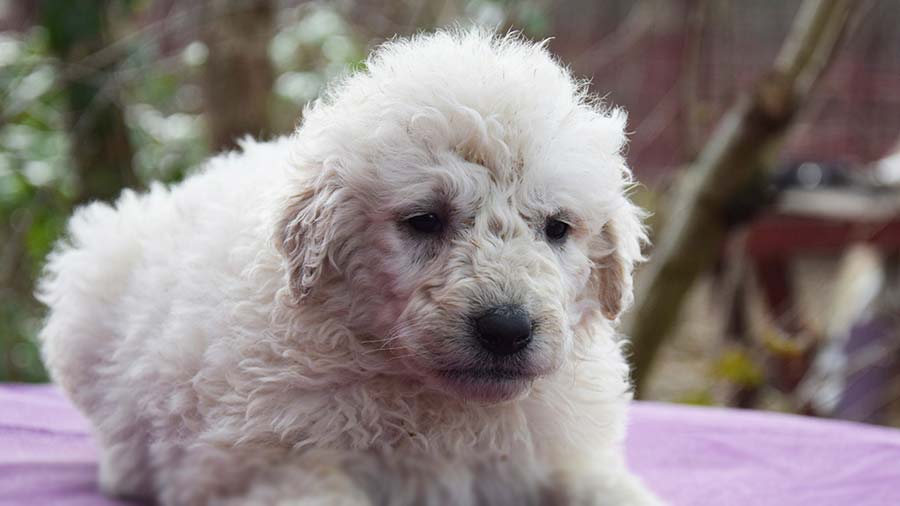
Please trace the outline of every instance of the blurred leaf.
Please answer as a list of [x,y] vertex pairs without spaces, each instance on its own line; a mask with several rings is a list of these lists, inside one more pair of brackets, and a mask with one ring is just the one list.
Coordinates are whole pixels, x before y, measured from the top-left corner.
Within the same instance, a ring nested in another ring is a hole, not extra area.
[[702,406],[714,406],[716,403],[710,392],[706,390],[701,390],[688,393],[676,400],[679,404],[684,404]]
[[749,387],[756,386],[762,383],[764,377],[762,372],[752,360],[745,352],[738,350],[732,350],[724,353],[718,360],[714,367],[713,372],[715,376],[726,380],[736,385]]
[[766,350],[773,355],[781,357],[800,357],[805,353],[808,343],[801,339],[787,335],[775,326],[767,326],[761,333],[760,337],[763,345]]

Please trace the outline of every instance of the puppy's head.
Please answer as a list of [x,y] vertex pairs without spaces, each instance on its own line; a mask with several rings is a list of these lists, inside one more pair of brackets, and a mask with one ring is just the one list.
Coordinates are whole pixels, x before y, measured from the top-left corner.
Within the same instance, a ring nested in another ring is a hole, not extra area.
[[297,137],[298,181],[278,228],[278,240],[285,258],[291,291],[297,301],[346,315],[346,324],[384,359],[385,368],[403,372],[451,394],[488,403],[524,396],[534,380],[554,373],[592,339],[612,339],[610,325],[630,301],[632,264],[639,258],[643,234],[638,211],[625,196],[631,176],[620,153],[624,142],[624,114],[603,108],[541,45],[477,32],[440,33],[387,44],[372,54],[365,71],[352,75],[307,111]]

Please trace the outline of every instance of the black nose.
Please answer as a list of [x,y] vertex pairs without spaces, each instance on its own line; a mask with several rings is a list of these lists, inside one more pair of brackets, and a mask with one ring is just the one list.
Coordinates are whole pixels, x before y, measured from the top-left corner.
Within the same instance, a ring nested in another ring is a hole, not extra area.
[[522,307],[514,305],[506,305],[492,308],[475,320],[477,335],[483,347],[495,355],[502,356],[510,355],[519,351],[526,347],[531,340],[532,323],[527,313]]

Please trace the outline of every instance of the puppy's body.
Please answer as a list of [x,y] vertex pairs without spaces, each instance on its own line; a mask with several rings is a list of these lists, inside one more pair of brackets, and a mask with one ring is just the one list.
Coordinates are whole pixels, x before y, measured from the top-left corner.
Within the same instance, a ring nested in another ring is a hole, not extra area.
[[[111,494],[157,498],[163,505],[240,504],[380,504],[391,505],[652,504],[655,500],[626,472],[621,451],[628,394],[627,368],[611,325],[630,297],[630,275],[642,235],[636,209],[623,197],[628,174],[620,157],[622,118],[585,103],[581,89],[540,47],[474,32],[456,35],[443,33],[381,48],[366,72],[350,78],[307,114],[298,135],[265,144],[246,141],[241,152],[212,159],[202,173],[171,189],[158,186],[142,196],[126,191],[114,208],[98,203],[79,210],[69,224],[70,241],[51,256],[40,296],[52,308],[43,334],[46,360],[54,376],[94,425],[102,453],[101,486]],[[508,355],[486,352],[473,335],[473,321],[493,308],[513,305],[528,314],[532,327],[527,348]],[[439,216],[441,231],[427,235],[409,228],[409,217],[424,213]],[[544,238],[544,224],[556,219],[570,222],[570,236],[561,241]]]

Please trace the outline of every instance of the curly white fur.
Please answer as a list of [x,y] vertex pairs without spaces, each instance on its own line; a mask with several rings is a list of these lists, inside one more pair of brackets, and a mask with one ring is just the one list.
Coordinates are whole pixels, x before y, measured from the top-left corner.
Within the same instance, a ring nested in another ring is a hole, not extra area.
[[[475,30],[437,33],[383,44],[369,59],[365,70],[351,75],[305,111],[305,119],[295,135],[266,143],[244,141],[241,152],[217,156],[199,173],[170,188],[155,184],[146,194],[125,191],[113,207],[99,202],[79,209],[69,223],[69,238],[51,255],[39,295],[51,310],[42,335],[46,360],[56,380],[93,423],[102,454],[99,482],[109,494],[155,498],[166,506],[213,504],[398,505],[656,504],[656,500],[626,471],[621,450],[629,392],[627,369],[613,325],[631,298],[631,272],[644,238],[639,211],[626,197],[631,175],[622,158],[624,113],[604,107],[538,44]],[[468,316],[492,304],[522,304],[536,322],[534,341],[515,363],[524,376],[515,380],[448,377],[443,371],[471,369],[486,360],[471,337]],[[438,213],[446,223],[442,239],[412,235],[403,220],[422,211]],[[542,236],[545,221],[555,216],[572,225],[567,241],[555,245]]]

